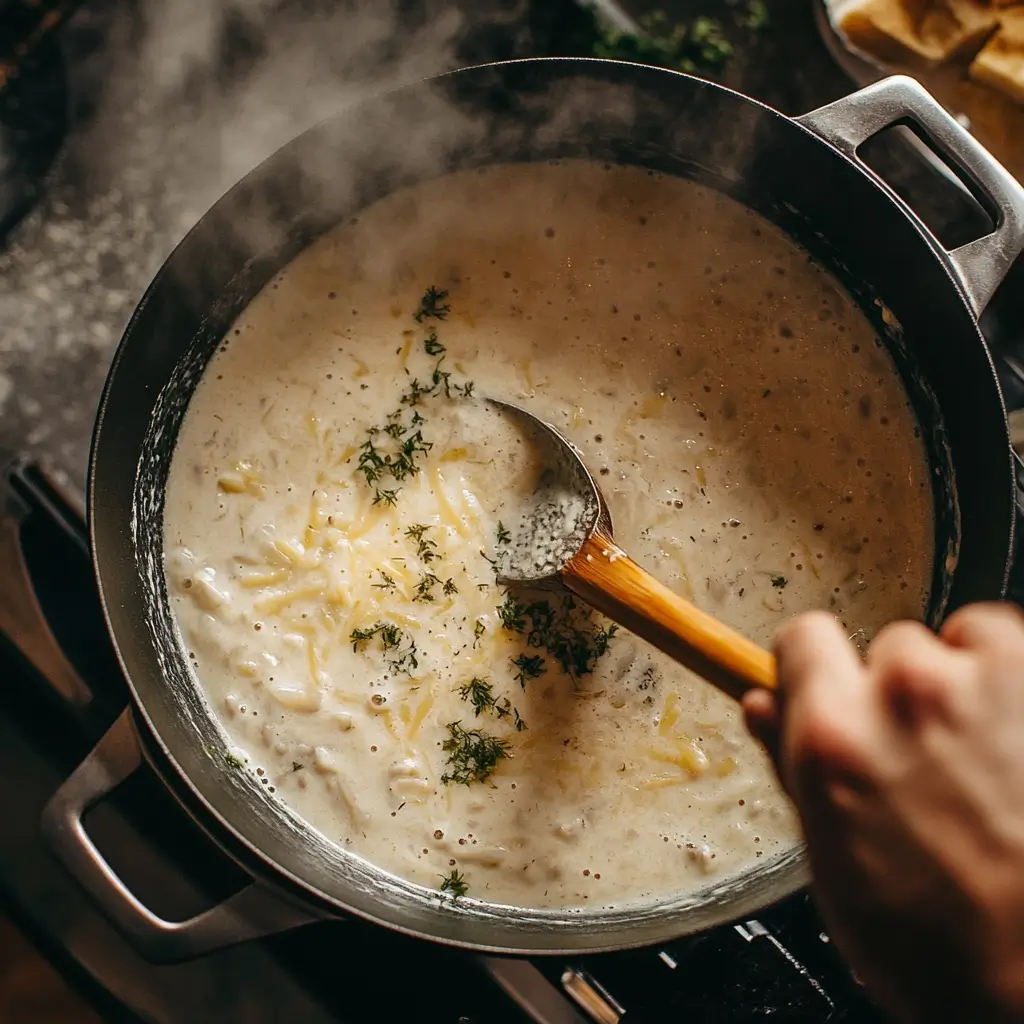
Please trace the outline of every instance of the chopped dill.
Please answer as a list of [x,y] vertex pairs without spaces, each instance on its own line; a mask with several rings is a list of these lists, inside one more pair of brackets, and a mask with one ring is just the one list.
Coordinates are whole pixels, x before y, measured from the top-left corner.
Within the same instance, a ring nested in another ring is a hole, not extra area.
[[521,717],[517,709],[513,708],[514,724],[515,730],[518,732],[522,732],[528,728],[525,722]]
[[476,619],[474,627],[474,634],[473,649],[476,649],[482,636],[486,632],[486,627],[482,620]]
[[423,397],[431,394],[433,390],[432,387],[420,384],[418,378],[412,378],[409,389],[400,399],[401,404],[413,407],[418,405]]
[[420,299],[419,309],[412,315],[417,322],[423,322],[424,319],[433,318],[445,321],[451,309],[450,303],[446,302],[449,294],[447,290],[440,290],[431,284]]
[[417,553],[424,562],[428,563],[439,557],[436,550],[437,546],[436,542],[426,536],[427,531],[431,529],[430,525],[415,524],[405,530],[405,535],[416,541],[417,545]]
[[397,505],[398,492],[392,489],[388,490],[375,489],[375,494],[372,505],[382,504],[393,506]]
[[418,667],[418,649],[414,639],[408,637],[408,646],[402,650],[407,638],[403,631],[395,624],[380,620],[374,626],[364,629],[353,629],[349,638],[353,645],[353,651],[358,652],[361,645],[370,641],[375,637],[379,637],[381,650],[389,667],[394,671],[410,672]]
[[434,573],[428,571],[423,574],[420,581],[417,585],[412,599],[413,601],[430,602],[434,601],[433,588],[441,582]]
[[499,519],[497,526],[496,540],[499,545],[509,545],[512,539],[510,532]]
[[384,624],[379,622],[375,626],[365,629],[356,628],[351,631],[349,640],[353,643],[353,651],[358,652],[360,644],[369,641],[383,629]]
[[442,588],[444,596],[450,596],[458,593],[458,587],[450,577],[443,584]]
[[382,650],[386,653],[389,650],[397,648],[401,645],[403,634],[402,630],[397,626],[392,623],[380,623],[380,634]]
[[[588,610],[580,608],[571,596],[553,604],[547,600],[538,600],[527,605],[519,604],[511,594],[506,593],[504,602],[497,610],[503,626],[510,631],[526,634],[527,647],[543,649],[555,658],[562,670],[574,678],[592,673],[599,658],[606,654],[617,631],[617,626],[596,627]],[[524,678],[516,677],[522,684],[529,677],[528,673]],[[516,659],[515,663],[522,673],[523,666]]]
[[458,692],[461,698],[470,702],[477,717],[484,711],[492,712],[499,718],[509,715],[511,708],[510,701],[506,698],[501,702],[494,696],[492,685],[484,678],[474,677],[471,681],[458,687]]
[[538,678],[545,671],[545,660],[540,656],[531,656],[523,654],[511,660],[513,665],[519,670],[513,678],[525,689],[526,681]]
[[450,399],[452,390],[451,379],[451,373],[440,369],[445,357],[441,357],[436,364],[432,374],[432,392],[439,393],[443,390],[445,397]]
[[468,891],[468,886],[463,875],[457,869],[453,869],[448,875],[442,877],[442,881],[440,887],[440,891],[444,893],[449,893],[454,900],[465,896]]
[[787,585],[788,581],[786,577],[781,575],[772,575],[771,580],[772,586],[776,588],[781,589]]
[[449,736],[442,744],[443,751],[448,755],[447,770],[440,779],[443,784],[454,783],[468,785],[486,780],[495,770],[500,761],[511,756],[508,742],[477,730],[467,730],[457,721],[448,724],[447,728]]
[[[357,471],[374,490],[373,504],[397,505],[400,490],[376,485],[389,478],[399,483],[413,477],[420,471],[423,457],[427,456],[433,445],[419,429],[427,422],[419,410],[427,398],[460,396],[469,399],[475,390],[473,381],[457,383],[451,372],[443,368],[446,350],[433,327],[423,342],[426,355],[437,357],[428,383],[412,376],[406,391],[400,395],[398,408],[389,414],[383,426],[370,426],[366,432],[366,438],[358,448]],[[445,319],[449,313],[448,292],[431,287],[425,292],[415,317],[420,323],[425,318]],[[411,418],[405,419],[411,409]]]
[[387,573],[382,570],[378,570],[382,582],[371,585],[377,589],[381,589],[389,592],[394,591],[397,585],[395,580]]
[[606,628],[602,627],[594,635],[595,658],[599,658],[606,653],[610,645],[611,641],[617,633],[620,627],[614,624]]
[[525,621],[523,617],[524,607],[517,602],[510,594],[506,594],[505,599],[497,609],[498,614],[505,629],[516,632],[522,632],[525,627]]

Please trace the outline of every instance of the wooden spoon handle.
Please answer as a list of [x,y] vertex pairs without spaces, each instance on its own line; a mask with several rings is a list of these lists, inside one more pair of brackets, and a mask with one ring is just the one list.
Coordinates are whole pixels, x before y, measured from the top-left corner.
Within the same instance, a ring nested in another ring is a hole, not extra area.
[[618,548],[612,539],[597,530],[561,572],[565,585],[597,609],[737,699],[753,687],[776,689],[777,683],[775,659],[770,653],[674,593],[644,570]]

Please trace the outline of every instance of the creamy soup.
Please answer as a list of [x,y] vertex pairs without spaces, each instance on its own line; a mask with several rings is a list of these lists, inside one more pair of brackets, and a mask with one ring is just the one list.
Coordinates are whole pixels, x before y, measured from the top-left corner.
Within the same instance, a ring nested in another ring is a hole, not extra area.
[[224,771],[253,771],[273,795],[338,844],[389,872],[456,897],[536,907],[622,906],[699,888],[774,858],[800,840],[795,816],[731,700],[621,629],[561,594],[506,590],[495,578],[509,534],[502,507],[537,454],[480,400],[490,395],[521,404],[555,425],[579,446],[609,501],[617,543],[664,582],[762,644],[791,613],[828,608],[860,639],[893,618],[923,615],[934,550],[926,455],[894,366],[850,297],[777,229],[730,200],[691,183],[634,169],[570,162],[497,167],[454,175],[390,195],[318,241],[281,272],[246,309],[211,362],[189,408],[172,463],[165,516],[167,584],[184,646],[231,743]]

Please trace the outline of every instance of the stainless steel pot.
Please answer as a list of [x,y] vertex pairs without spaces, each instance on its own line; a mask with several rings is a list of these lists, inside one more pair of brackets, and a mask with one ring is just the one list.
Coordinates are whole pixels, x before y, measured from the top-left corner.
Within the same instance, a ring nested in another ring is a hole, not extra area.
[[[693,894],[633,908],[581,912],[541,911],[438,898],[438,894],[395,878],[330,843],[284,809],[250,774],[223,770],[224,738],[175,638],[162,574],[162,494],[177,430],[202,370],[229,325],[272,275],[323,231],[396,187],[468,166],[572,156],[631,163],[696,179],[728,192],[779,224],[845,282],[890,345],[926,433],[933,465],[939,542],[929,619],[970,601],[1003,596],[1013,551],[1016,508],[1014,466],[999,386],[976,320],[1024,245],[1024,191],[920,86],[906,78],[891,78],[803,117],[790,119],[740,95],[684,75],[615,62],[553,59],[516,62],[459,71],[367,102],[299,137],[251,173],[210,211],[174,252],[139,305],[114,359],[99,413],[92,455],[89,504],[94,563],[109,628],[136,703],[59,791],[44,813],[43,830],[56,853],[135,944],[152,959],[178,959],[327,916],[354,914],[413,935],[482,950],[521,954],[608,950],[656,942],[747,915],[804,885],[808,875],[803,851],[795,851]],[[186,922],[165,922],[136,900],[89,841],[81,817],[145,757],[214,838],[253,875],[253,885],[226,903]],[[887,126],[915,124],[993,215],[993,232],[955,251],[946,251],[909,208],[857,159],[858,146]]]

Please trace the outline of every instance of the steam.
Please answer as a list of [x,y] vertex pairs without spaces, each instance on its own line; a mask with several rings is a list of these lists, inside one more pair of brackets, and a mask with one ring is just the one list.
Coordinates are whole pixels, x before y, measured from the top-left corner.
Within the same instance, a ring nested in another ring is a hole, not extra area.
[[[176,195],[167,196],[178,229],[197,220],[236,181],[302,131],[337,114],[363,98],[455,67],[455,46],[462,23],[461,15],[448,7],[432,19],[413,25],[400,0],[377,0],[321,6],[274,0],[152,0],[144,7],[143,41],[114,90],[137,90],[136,106],[149,111],[148,134],[157,133],[167,161],[173,165]],[[103,149],[116,155],[116,146]]]
[[143,0],[141,4],[84,6],[67,29],[73,94],[95,108],[78,124],[36,210],[19,227],[0,254],[0,444],[44,456],[60,480],[83,487],[89,438],[101,387],[116,344],[140,296],[173,247],[219,197],[252,168],[299,133],[369,95],[454,68],[462,17],[446,6],[433,17],[413,21],[402,0],[355,0],[331,4],[317,0]]

